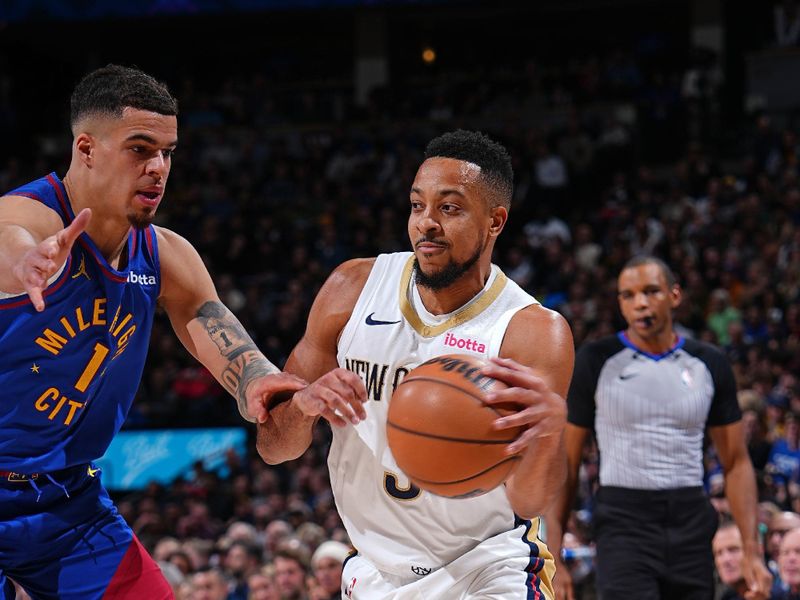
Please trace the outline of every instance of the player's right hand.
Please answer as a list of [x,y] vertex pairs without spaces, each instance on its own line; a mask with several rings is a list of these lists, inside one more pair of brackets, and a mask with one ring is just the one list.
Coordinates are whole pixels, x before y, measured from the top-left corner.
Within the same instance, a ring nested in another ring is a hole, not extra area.
[[21,259],[12,269],[13,274],[17,278],[25,292],[30,298],[35,309],[39,312],[44,310],[43,292],[46,288],[49,280],[65,262],[76,239],[86,228],[91,218],[91,209],[85,208],[77,215],[70,225],[51,236],[43,240],[37,245],[26,252]]
[[563,561],[559,558],[555,558],[556,570],[553,582],[555,597],[561,600],[574,600],[574,594],[572,578],[569,569]]
[[305,388],[295,393],[293,397],[293,404],[307,416],[321,416],[334,425],[342,427],[348,423],[357,424],[366,418],[366,411],[364,406],[367,396],[365,385],[361,378],[349,370],[342,368],[337,368],[330,371]]

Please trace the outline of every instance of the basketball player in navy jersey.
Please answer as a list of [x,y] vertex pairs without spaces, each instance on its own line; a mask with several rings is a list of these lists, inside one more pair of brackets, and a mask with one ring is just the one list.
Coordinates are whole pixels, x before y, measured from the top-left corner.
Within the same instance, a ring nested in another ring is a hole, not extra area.
[[172,597],[171,588],[110,501],[92,461],[102,456],[126,417],[142,373],[156,304],[164,307],[180,340],[235,397],[244,419],[265,420],[264,401],[278,391],[296,391],[305,385],[294,376],[283,374],[262,355],[232,313],[220,302],[209,274],[195,249],[176,233],[150,224],[162,199],[177,141],[177,104],[164,85],[139,70],[110,65],[89,73],[76,87],[71,98],[72,160],[63,181],[53,173],[0,197],[0,500],[0,585],[6,599],[15,597],[11,577],[35,599],[159,599]]
[[[321,416],[336,425],[328,462],[337,507],[357,552],[343,567],[343,594],[352,600],[552,599],[553,558],[538,536],[539,518],[559,488],[566,468],[561,438],[566,415],[564,397],[571,377],[573,357],[572,335],[563,317],[543,307],[490,262],[493,247],[507,220],[513,186],[511,160],[504,147],[481,134],[459,130],[432,140],[411,187],[408,231],[413,251],[345,262],[334,271],[314,301],[305,334],[290,356],[285,369],[315,383],[270,411],[270,418],[259,427],[258,448],[266,462],[278,462],[299,456],[310,445],[313,425]],[[519,410],[495,422],[498,429],[522,425],[526,431],[507,447],[508,455],[518,454],[521,461],[506,483],[478,497],[454,499],[436,496],[412,485],[396,465],[386,441],[386,415],[393,391],[408,371],[432,357],[453,352],[453,342],[460,351],[490,362],[485,373],[510,385],[490,401],[508,401]]]

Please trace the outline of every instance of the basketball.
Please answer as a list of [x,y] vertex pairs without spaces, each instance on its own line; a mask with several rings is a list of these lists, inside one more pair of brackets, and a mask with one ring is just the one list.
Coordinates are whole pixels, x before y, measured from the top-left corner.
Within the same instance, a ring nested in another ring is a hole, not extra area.
[[481,495],[494,489],[509,477],[519,462],[520,456],[505,455],[505,447],[519,436],[523,428],[496,430],[491,425],[497,418],[516,411],[509,407],[487,405],[483,398],[486,392],[507,388],[505,384],[479,373],[486,361],[471,355],[452,354],[439,356],[424,363],[409,372],[393,393],[387,416],[387,437],[390,448],[399,467],[414,485],[437,495],[453,498],[467,498]]

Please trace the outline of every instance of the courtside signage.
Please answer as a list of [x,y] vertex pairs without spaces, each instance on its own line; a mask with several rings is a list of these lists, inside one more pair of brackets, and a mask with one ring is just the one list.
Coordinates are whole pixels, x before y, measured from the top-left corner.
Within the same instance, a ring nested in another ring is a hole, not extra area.
[[128,490],[143,489],[151,481],[168,484],[180,476],[189,476],[193,464],[200,459],[208,470],[224,469],[226,452],[231,448],[244,458],[246,451],[246,431],[242,428],[153,430],[143,431],[122,431],[114,439],[103,457],[94,462],[101,468],[103,483],[110,490]]

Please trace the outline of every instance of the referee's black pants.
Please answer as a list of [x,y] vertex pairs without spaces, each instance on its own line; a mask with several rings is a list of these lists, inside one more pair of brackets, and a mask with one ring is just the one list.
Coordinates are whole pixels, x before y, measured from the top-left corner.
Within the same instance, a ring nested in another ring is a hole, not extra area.
[[711,600],[714,591],[711,541],[718,526],[718,516],[701,487],[653,491],[604,486],[597,491],[594,519],[595,535],[597,547],[596,568],[596,581],[600,600]]

